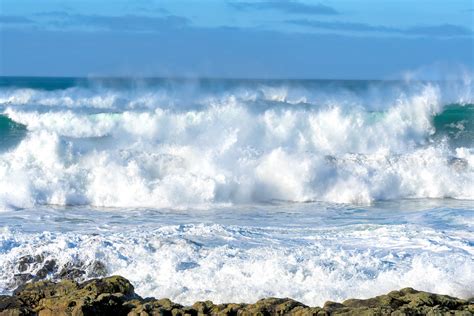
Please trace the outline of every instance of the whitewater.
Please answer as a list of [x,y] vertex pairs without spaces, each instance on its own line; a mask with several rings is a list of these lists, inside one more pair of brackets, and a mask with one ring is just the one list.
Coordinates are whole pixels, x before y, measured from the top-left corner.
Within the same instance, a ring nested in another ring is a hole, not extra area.
[[[320,305],[327,300],[339,301],[351,297],[368,297],[409,286],[422,290],[464,297],[474,297],[474,82],[469,78],[457,81],[368,81],[165,79],[0,78],[0,293],[10,293],[21,280],[36,275],[48,260],[56,262],[45,277],[58,280],[64,267],[73,267],[83,271],[74,277],[79,280],[98,276],[97,263],[105,275],[120,274],[131,280],[140,295],[170,298],[183,304],[200,300],[253,302],[260,297],[290,297],[311,305]],[[20,268],[17,262],[29,255],[43,258]]]

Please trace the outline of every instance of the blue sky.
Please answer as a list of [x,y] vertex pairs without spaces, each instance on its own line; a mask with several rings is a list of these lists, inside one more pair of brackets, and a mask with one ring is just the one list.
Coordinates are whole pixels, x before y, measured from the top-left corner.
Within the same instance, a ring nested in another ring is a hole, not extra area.
[[319,1],[297,0],[234,0],[168,1],[146,0],[125,1],[117,0],[58,1],[46,0],[1,0],[0,7],[0,75],[71,76],[138,76],[269,78],[307,78],[378,79],[403,77],[407,72],[425,72],[430,75],[451,72],[473,71],[474,66],[474,6],[472,0],[430,1],[335,0]]

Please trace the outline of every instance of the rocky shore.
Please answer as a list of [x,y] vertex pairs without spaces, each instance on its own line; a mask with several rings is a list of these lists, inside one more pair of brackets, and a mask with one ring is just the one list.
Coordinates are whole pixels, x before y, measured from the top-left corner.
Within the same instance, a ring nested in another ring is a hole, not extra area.
[[0,316],[37,315],[41,316],[60,315],[122,315],[135,316],[158,315],[474,315],[474,302],[470,300],[464,300],[448,296],[419,291],[409,288],[364,300],[356,299],[350,299],[341,303],[331,302],[326,302],[323,307],[310,307],[289,298],[270,298],[262,299],[253,304],[215,304],[210,301],[197,302],[190,306],[184,306],[174,303],[168,299],[143,298],[134,293],[134,288],[128,280],[120,276],[112,276],[104,278],[93,279],[82,283],[66,280],[57,283],[43,280],[29,283],[22,285],[15,290],[12,296],[0,296]]

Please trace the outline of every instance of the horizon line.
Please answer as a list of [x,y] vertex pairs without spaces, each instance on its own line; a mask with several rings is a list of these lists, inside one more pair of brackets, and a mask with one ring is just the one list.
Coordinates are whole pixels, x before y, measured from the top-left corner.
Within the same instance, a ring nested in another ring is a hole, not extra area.
[[453,79],[415,79],[393,78],[382,79],[378,78],[301,78],[293,77],[285,78],[279,77],[273,78],[251,77],[235,77],[201,76],[203,77],[195,76],[172,76],[168,77],[162,76],[117,76],[113,75],[109,76],[96,76],[92,75],[86,76],[62,76],[40,75],[0,75],[0,79],[57,79],[80,80],[174,80],[178,81],[207,80],[245,81],[455,81],[462,80],[461,78]]

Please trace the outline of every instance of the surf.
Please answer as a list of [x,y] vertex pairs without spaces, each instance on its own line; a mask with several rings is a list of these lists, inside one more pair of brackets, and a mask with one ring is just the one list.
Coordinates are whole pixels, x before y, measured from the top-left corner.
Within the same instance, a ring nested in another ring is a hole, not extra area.
[[[224,82],[219,83],[150,83],[140,86],[75,85],[44,89],[25,87],[9,87],[0,89],[0,107],[2,111],[2,139],[14,144],[4,150],[0,157],[1,188],[0,197],[1,205],[28,207],[45,204],[64,205],[88,205],[102,207],[159,207],[182,208],[231,204],[266,203],[274,201],[304,202],[317,201],[340,203],[370,204],[377,201],[413,198],[441,198],[474,199],[473,124],[473,104],[467,88],[450,89],[437,83],[418,83],[411,85],[401,83],[279,82]],[[17,186],[14,193],[10,188],[12,182]]]

